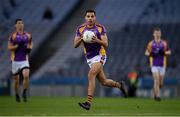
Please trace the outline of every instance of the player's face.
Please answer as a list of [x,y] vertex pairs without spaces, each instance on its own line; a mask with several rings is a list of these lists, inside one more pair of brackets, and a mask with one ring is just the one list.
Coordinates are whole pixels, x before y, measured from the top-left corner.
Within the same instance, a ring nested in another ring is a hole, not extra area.
[[89,12],[87,13],[86,14],[85,19],[88,24],[89,25],[93,25],[95,23],[96,19],[96,17],[94,13],[93,12]]
[[159,38],[157,39],[161,38],[161,31],[154,31],[153,35],[154,37],[155,38]]
[[24,25],[23,21],[17,21],[17,23],[15,25],[16,30],[23,30],[24,29]]

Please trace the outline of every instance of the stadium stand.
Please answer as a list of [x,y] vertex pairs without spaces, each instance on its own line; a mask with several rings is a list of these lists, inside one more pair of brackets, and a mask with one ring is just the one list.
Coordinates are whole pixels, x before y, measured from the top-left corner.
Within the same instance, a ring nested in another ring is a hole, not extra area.
[[[176,85],[180,84],[179,76],[180,64],[180,48],[177,46],[180,42],[179,38],[180,30],[179,32],[180,24],[180,10],[179,6],[180,2],[179,0],[99,0],[99,1],[95,9],[97,13],[98,22],[105,26],[107,30],[109,42],[109,46],[107,52],[108,57],[105,69],[107,76],[117,80],[123,79],[126,80],[127,75],[130,71],[135,70],[138,72],[140,78],[145,82],[152,82],[150,69],[148,66],[148,60],[144,53],[147,44],[152,38],[152,31],[153,27],[157,26],[161,27],[163,34],[163,38],[168,39],[172,53],[168,60],[168,67],[166,75],[167,80],[164,83]],[[12,30],[14,19],[21,17],[25,20],[26,30],[33,33],[34,47],[33,54],[38,50],[39,46],[43,46],[42,43],[48,39],[48,37],[52,35],[53,30],[55,30],[60,22],[62,22],[67,15],[78,2],[80,0],[45,0],[41,2],[37,0],[28,0],[24,1],[20,0],[16,1],[16,5],[14,7],[9,1],[3,0],[3,7],[0,8],[0,20],[4,23],[0,23],[0,39],[2,40],[0,43],[0,73],[1,71],[0,78],[5,78],[10,72],[10,64],[8,60],[9,55],[6,48],[8,35]],[[74,33],[69,33],[70,36],[51,58],[44,63],[31,77],[31,85],[68,84],[77,84],[82,85],[86,84],[85,76],[87,78],[88,66],[86,63],[82,48],[74,49],[73,46]],[[50,9],[52,13],[52,19],[47,19],[43,18],[43,14],[48,9]],[[146,85],[142,85],[139,87],[152,86],[152,83]]]
[[[0,73],[0,78],[6,78],[7,75],[10,74],[10,69],[9,53],[7,50],[7,40],[10,33],[13,29],[14,21],[17,18],[23,18],[23,19],[25,23],[25,29],[29,32],[33,34],[34,49],[32,55],[37,50],[39,46],[41,46],[43,41],[45,41],[48,37],[57,27],[59,23],[63,22],[64,19],[78,2],[78,0],[72,0],[68,1],[64,0],[52,0],[54,1],[48,0],[41,1],[33,0],[27,0],[22,2],[22,0],[15,0],[16,6],[17,7],[13,7],[10,5],[10,1],[6,0],[3,0],[3,3],[0,12],[1,13],[0,17],[2,24],[1,22],[3,32],[0,34],[1,40],[1,56],[2,56],[0,64],[0,69],[1,75]],[[53,15],[53,19],[49,20],[43,18],[43,14],[48,7],[51,10]],[[7,15],[9,16],[7,18],[6,14]],[[3,15],[4,13],[5,11],[5,15]]]
[[[140,0],[134,0],[136,1],[128,0],[110,0],[112,1],[101,0],[96,7],[98,21],[102,24],[106,26],[108,34],[109,39],[108,58],[107,63],[105,67],[106,72],[109,77],[113,77],[115,79],[126,79],[127,74],[132,70],[136,69],[137,67],[143,77],[150,77],[150,70],[148,66],[148,61],[144,54],[145,49],[148,42],[152,37],[152,30],[154,26],[161,26],[163,33],[163,37],[169,41],[173,53],[169,60],[169,66],[166,77],[171,78],[177,78],[179,75],[178,71],[179,67],[177,57],[179,51],[177,47],[179,35],[178,37],[179,30],[178,29],[179,25],[178,25],[180,17],[177,13],[180,11],[177,4],[179,0],[171,2],[170,0],[165,1],[161,0],[160,1],[152,0],[146,0],[148,1]],[[32,76],[32,80],[35,79],[42,79],[50,74],[50,78],[59,76],[59,78],[68,78],[77,77],[81,78],[83,77],[87,77],[87,73],[88,67],[85,61],[84,55],[81,50],[73,49],[72,46],[72,37],[67,40],[66,44],[45,64]],[[109,5],[105,8],[103,6],[107,4]],[[51,69],[48,68],[52,65]],[[153,14],[156,12],[156,15]]]
[[[82,54],[82,52],[81,50],[77,51],[77,50],[72,48],[72,41],[73,37],[68,41],[65,43],[68,45],[63,47],[63,49],[59,49],[59,51],[55,56],[59,56],[57,57],[52,57],[51,60],[49,60],[49,64],[44,65],[40,71],[37,71],[35,75],[33,77],[39,78],[40,75],[44,75],[44,73],[49,72],[48,66],[50,65],[57,66],[57,65],[60,67],[56,67],[54,71],[62,71],[65,73],[59,75],[62,76],[70,76],[68,77],[74,76],[78,77],[79,76],[86,76],[86,73],[80,72],[82,71],[78,69],[80,69],[84,70],[83,69],[87,71],[87,65],[84,65],[84,62],[81,61],[85,60]],[[118,3],[119,3],[116,8],[112,6],[116,4],[115,0],[114,2],[109,2],[114,4],[109,5],[113,8],[109,8],[112,12],[109,13],[111,15],[115,14],[113,12],[113,11],[117,11],[117,9],[122,7],[122,8],[126,9],[127,8],[129,4],[125,2],[121,1],[117,2]],[[105,13],[107,13],[109,12],[105,11],[109,9],[107,7],[104,11],[100,10],[101,9],[101,5],[103,6],[106,2],[107,1],[102,1],[102,3],[97,7],[97,14],[101,14],[100,16],[98,15],[99,20]],[[56,62],[63,56],[59,54],[60,52],[65,54],[66,57],[68,57],[68,59],[66,59],[66,62]],[[116,24],[118,20],[113,20],[110,25],[112,24]],[[64,69],[63,66],[70,66],[67,68],[71,70],[68,70]],[[77,56],[81,55],[80,60],[80,62],[77,61],[79,61],[77,57],[79,57]],[[126,21],[127,17],[124,17],[122,20]],[[121,25],[120,23],[116,28],[120,27]],[[71,64],[72,63],[74,67],[72,69]],[[136,7],[136,5],[135,4],[134,7],[134,11]],[[55,61],[54,64],[50,61]],[[79,64],[82,67],[80,68],[79,68]],[[101,12],[103,13],[99,13],[99,11],[103,11]],[[107,20],[102,20],[105,21],[109,21]],[[67,46],[68,46],[69,49],[67,49]],[[71,53],[72,54],[67,54],[67,53]],[[67,71],[68,71],[68,73],[64,72]],[[111,19],[115,19],[117,18],[113,18]],[[102,22],[103,24],[106,22]],[[121,24],[123,25],[125,24],[123,23]],[[115,29],[115,27],[112,28]],[[111,9],[114,8],[116,9]],[[133,3],[132,1],[131,3]],[[139,12],[141,12],[140,10]],[[110,21],[109,22],[110,24]],[[65,52],[66,51],[68,52]],[[99,8],[99,10],[98,9]]]

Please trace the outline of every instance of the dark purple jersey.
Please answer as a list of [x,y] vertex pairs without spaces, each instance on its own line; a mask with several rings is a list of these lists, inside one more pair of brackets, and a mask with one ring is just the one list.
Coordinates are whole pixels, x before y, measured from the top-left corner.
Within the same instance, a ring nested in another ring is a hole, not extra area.
[[23,34],[19,34],[16,32],[12,33],[12,34],[9,39],[9,41],[12,45],[16,45],[17,43],[18,47],[16,50],[15,50],[11,52],[11,60],[14,61],[23,61],[27,60],[27,51],[26,53],[27,46],[29,42],[30,40],[31,42],[31,38],[29,38],[28,34],[29,36],[29,34],[25,32]]
[[[106,51],[104,47],[101,45],[97,43],[85,43],[84,41],[84,52],[86,56],[87,59],[93,58],[94,56],[99,55],[106,55]],[[105,30],[104,26],[100,25],[101,24],[96,24],[91,27],[87,27],[89,26],[87,24],[83,24],[79,26],[78,27],[76,31],[76,36],[80,36],[78,37],[82,36],[85,31],[93,31],[95,35],[96,35],[98,39],[101,39],[101,35],[105,35],[106,34],[106,30]]]
[[153,66],[167,67],[166,66],[167,62],[166,58],[165,51],[168,51],[169,49],[167,42],[163,40],[160,40],[160,42],[155,42],[157,41],[153,40],[149,42],[147,48],[147,49],[150,53],[150,58],[149,56],[150,61],[150,65]]

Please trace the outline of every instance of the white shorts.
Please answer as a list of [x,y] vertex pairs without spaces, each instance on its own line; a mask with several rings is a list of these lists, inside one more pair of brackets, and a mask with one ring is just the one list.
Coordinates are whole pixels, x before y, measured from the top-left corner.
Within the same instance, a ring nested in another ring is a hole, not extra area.
[[20,71],[25,68],[29,68],[29,61],[12,61],[12,71],[13,75],[15,75],[19,74]]
[[87,62],[90,68],[91,68],[92,64],[98,62],[102,63],[104,65],[106,61],[106,56],[104,55],[96,55],[96,56],[90,59],[87,59]]
[[164,67],[156,66],[152,66],[151,68],[151,72],[154,73],[160,73],[160,75],[164,76],[165,74],[165,68]]

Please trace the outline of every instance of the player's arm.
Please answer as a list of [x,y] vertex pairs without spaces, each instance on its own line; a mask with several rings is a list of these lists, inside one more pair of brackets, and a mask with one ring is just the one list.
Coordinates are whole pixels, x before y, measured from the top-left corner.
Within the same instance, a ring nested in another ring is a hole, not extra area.
[[13,37],[9,37],[8,42],[8,50],[13,51],[17,49],[18,48],[18,44],[14,44],[13,41]]
[[171,51],[169,47],[167,42],[165,42],[165,55],[171,55]]
[[145,54],[146,56],[150,56],[151,52],[151,47],[152,49],[151,45],[152,46],[151,42],[149,42],[146,50],[145,49]]
[[27,34],[28,38],[28,42],[26,50],[27,51],[25,52],[29,54],[31,51],[33,47],[32,36],[31,34]]
[[32,36],[33,35],[28,34],[29,41],[28,42],[27,48],[30,49],[34,48],[33,47]]
[[76,48],[80,46],[80,45],[83,41],[82,37],[81,36],[77,36],[77,34],[74,39],[74,48]]
[[99,32],[100,34],[100,38],[102,39],[99,39],[95,36],[94,36],[92,41],[95,42],[99,43],[101,45],[106,48],[108,47],[108,39],[106,34],[106,30],[104,26],[99,26],[101,27],[101,31]]
[[78,27],[76,31],[76,36],[75,36],[73,45],[75,49],[76,48],[79,47],[83,41],[82,37],[82,33],[80,32],[79,27]]
[[95,36],[93,36],[93,37],[92,40],[93,38],[92,42],[96,42],[103,46],[103,47],[107,48],[108,46],[108,42],[107,35],[105,34],[103,35],[101,35],[101,39],[99,39]]

